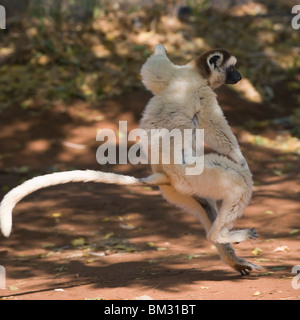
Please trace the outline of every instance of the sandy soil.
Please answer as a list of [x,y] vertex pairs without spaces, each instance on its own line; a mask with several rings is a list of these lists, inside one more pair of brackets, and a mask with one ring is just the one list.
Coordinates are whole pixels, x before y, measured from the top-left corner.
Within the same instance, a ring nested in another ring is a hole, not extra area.
[[[157,188],[143,187],[123,187],[90,183],[86,184],[70,184],[39,191],[23,200],[14,210],[14,223],[12,236],[7,239],[2,236],[0,240],[0,264],[6,268],[6,289],[0,289],[0,298],[12,300],[71,299],[136,299],[145,295],[155,299],[188,299],[192,300],[241,299],[253,300],[264,299],[300,300],[300,289],[292,288],[292,267],[300,264],[300,230],[299,211],[300,179],[299,155],[285,153],[243,142],[241,124],[249,118],[259,120],[265,114],[262,106],[243,100],[226,87],[219,91],[219,100],[229,121],[240,140],[242,149],[253,173],[255,183],[253,200],[235,226],[240,227],[255,227],[259,234],[259,239],[235,245],[237,254],[262,266],[264,270],[242,277],[220,261],[215,249],[206,239],[202,226],[191,216],[185,214],[163,200]],[[129,129],[137,127],[141,113],[150,95],[144,92],[127,94],[116,99],[104,100],[95,105],[79,102],[69,107],[59,103],[52,108],[22,110],[17,106],[5,110],[0,116],[1,127],[0,134],[1,155],[0,160],[0,198],[10,189],[33,175],[75,168],[120,172],[141,177],[150,173],[148,166],[115,165],[99,167],[94,156],[100,143],[95,140],[97,129],[107,127],[116,129],[119,120],[127,120]],[[263,134],[275,136],[275,128],[265,128]],[[283,168],[288,168],[279,175],[274,173]]]

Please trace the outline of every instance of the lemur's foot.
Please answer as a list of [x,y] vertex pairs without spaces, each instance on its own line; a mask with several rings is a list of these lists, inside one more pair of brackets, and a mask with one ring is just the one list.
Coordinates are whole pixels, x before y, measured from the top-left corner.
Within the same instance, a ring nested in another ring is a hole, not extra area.
[[217,243],[224,243],[222,244],[229,243],[238,243],[247,240],[252,239],[256,239],[258,236],[257,232],[253,229],[255,228],[249,228],[251,229],[233,230],[229,231],[226,229],[224,229],[217,233],[213,230],[209,233],[208,238],[210,240]]
[[215,245],[220,255],[221,259],[235,270],[239,272],[242,276],[247,275],[249,275],[251,270],[260,270],[263,268],[258,265],[254,264],[249,261],[248,261],[243,258],[239,258],[235,253],[233,248],[230,243],[225,244],[221,244],[215,243]]
[[254,264],[249,261],[246,260],[242,258],[238,258],[237,256],[236,262],[232,267],[239,272],[242,276],[247,275],[249,275],[251,270],[255,269],[256,270],[261,270],[262,268],[261,266]]
[[256,239],[258,236],[257,232],[255,230],[253,226],[252,228],[248,229],[249,240],[250,239]]
[[[254,226],[253,228],[247,229],[244,230],[247,231],[248,235],[248,239],[256,239],[258,236],[257,232],[254,230]],[[240,242],[241,241],[237,241],[233,242],[233,244],[239,244]]]

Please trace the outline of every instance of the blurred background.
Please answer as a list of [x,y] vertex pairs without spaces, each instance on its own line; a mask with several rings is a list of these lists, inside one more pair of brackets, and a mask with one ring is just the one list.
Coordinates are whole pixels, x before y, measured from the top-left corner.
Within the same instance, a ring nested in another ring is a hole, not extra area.
[[[207,49],[218,47],[225,47],[238,57],[239,67],[246,80],[240,85],[232,88],[248,99],[258,103],[267,102],[277,115],[292,116],[285,120],[294,126],[294,132],[300,134],[295,126],[300,124],[300,77],[299,73],[300,61],[300,37],[299,30],[294,30],[291,25],[292,18],[291,9],[298,2],[290,0],[268,0],[262,1],[240,0],[188,0],[184,1],[174,0],[39,0],[1,0],[0,4],[6,8],[7,29],[0,32],[0,110],[17,105],[24,109],[49,107],[52,103],[59,100],[67,104],[77,99],[93,103],[105,98],[119,95],[127,91],[144,90],[139,78],[140,67],[158,42],[166,46],[169,56],[177,63],[185,63]],[[247,126],[256,126],[248,119]],[[274,116],[269,114],[266,120]]]
[[185,63],[196,55],[210,48],[223,47],[230,49],[238,58],[243,76],[249,80],[244,89],[238,89],[256,102],[269,101],[275,109],[285,109],[276,103],[276,85],[280,83],[281,93],[294,97],[294,110],[296,119],[299,103],[299,77],[298,70],[300,63],[299,30],[294,30],[291,25],[291,8],[298,2],[290,0],[261,1],[241,0],[193,0],[187,1],[169,0],[111,0],[42,0],[38,1],[26,0],[1,0],[0,4],[7,9],[7,29],[1,32],[0,62],[1,66],[1,93],[0,97],[1,109],[17,103],[24,108],[29,108],[38,103],[44,105],[59,99],[66,102],[76,99],[95,102],[108,96],[119,95],[125,91],[142,89],[138,76],[140,67],[157,43],[163,43],[167,47],[169,55],[178,63]]
[[[184,64],[210,48],[223,47],[231,51],[238,59],[238,67],[244,79],[235,86],[225,86],[217,91],[221,104],[242,143],[291,152],[297,156],[300,152],[300,38],[300,31],[292,27],[292,7],[298,2],[291,0],[267,0],[263,1],[241,0],[152,0],[143,1],[131,0],[39,0],[1,0],[0,4],[6,8],[6,29],[0,31],[0,141],[1,145],[0,164],[4,171],[18,170],[19,165],[25,173],[40,167],[42,159],[47,165],[46,172],[67,168],[74,168],[73,161],[77,160],[84,166],[95,165],[96,131],[104,127],[112,127],[118,130],[117,123],[120,119],[129,121],[129,126],[137,127],[144,106],[151,95],[142,85],[139,73],[141,67],[157,43],[163,43],[167,49],[169,57],[177,64]],[[63,150],[76,153],[71,156],[63,156]],[[22,164],[16,159],[16,155],[22,157]]]
[[[141,84],[139,72],[142,65],[157,43],[164,43],[171,59],[178,64],[183,64],[210,48],[223,47],[231,51],[238,59],[238,67],[244,78],[238,85],[221,88],[218,92],[226,114],[234,127],[242,130],[241,142],[293,152],[300,154],[300,31],[292,27],[291,22],[294,16],[291,11],[297,1],[287,0],[267,0],[263,1],[241,0],[164,0],[111,0],[43,0],[39,1],[25,0],[1,0],[0,4],[6,8],[6,29],[0,31],[0,138],[1,144],[0,165],[7,171],[12,164],[14,151],[23,157],[23,168],[38,167],[42,156],[49,163],[61,160],[52,158],[65,148],[87,151],[87,139],[93,144],[89,152],[95,156],[95,129],[115,125],[120,117],[129,121],[135,128],[147,101],[151,96]],[[95,126],[89,136],[86,128]],[[82,124],[86,127],[82,132],[78,129]],[[35,156],[40,156],[38,161],[31,160]],[[68,162],[71,168],[74,157]],[[82,165],[91,165],[90,160]]]
[[[129,130],[137,127],[145,105],[152,95],[142,85],[139,73],[142,65],[158,43],[164,44],[171,60],[178,64],[184,64],[205,51],[217,47],[225,47],[237,57],[237,66],[244,79],[234,86],[225,85],[217,90],[218,99],[253,174],[254,184],[252,202],[236,227],[256,227],[260,236],[258,240],[238,245],[242,255],[267,268],[268,272],[263,273],[265,288],[258,287],[261,292],[270,292],[272,298],[281,297],[288,299],[296,295],[290,284],[291,266],[299,265],[300,125],[300,29],[292,29],[292,18],[300,25],[300,20],[291,11],[297,0],[267,0],[263,1],[241,0],[68,0],[0,0],[0,4],[6,8],[6,29],[0,29],[0,199],[12,188],[33,176],[63,170],[88,169],[119,172],[140,177],[151,173],[148,165],[99,165],[96,160],[96,151],[100,144],[96,139],[97,130],[105,128],[114,129],[119,137],[118,122],[127,119]],[[188,291],[194,290],[194,299],[199,297],[199,286],[191,286],[203,278],[211,280],[202,288],[212,287],[223,298],[241,298],[241,287],[231,287],[236,279],[233,275],[228,286],[222,282],[230,272],[227,267],[222,268],[214,250],[206,240],[201,226],[194,219],[164,201],[156,187],[125,187],[90,183],[59,186],[38,192],[26,198],[15,208],[13,236],[8,239],[1,238],[0,263],[8,269],[8,286],[13,285],[14,294],[34,288],[32,276],[40,282],[35,288],[53,288],[52,275],[57,282],[57,272],[63,280],[77,283],[83,276],[95,283],[95,290],[100,288],[103,298],[129,298],[126,289],[139,281],[142,294],[145,286],[159,288],[154,298],[189,298]],[[96,256],[87,260],[86,250],[98,252],[108,264],[103,267]],[[150,258],[157,260],[150,275],[143,273]],[[244,290],[253,294],[253,281],[243,282]],[[26,285],[15,282],[25,277],[31,278]],[[206,258],[194,259],[200,250]],[[118,262],[116,253],[122,254],[122,265]],[[175,292],[181,285],[191,285]],[[161,258],[156,259],[162,246]],[[79,290],[77,298],[85,295]],[[107,295],[102,289],[107,286]]]
[[299,136],[300,112],[300,77],[299,73],[300,61],[300,43],[299,30],[294,30],[291,25],[292,18],[291,9],[298,2],[290,0],[261,1],[241,0],[192,0],[188,1],[170,0],[111,0],[42,0],[38,1],[26,0],[1,0],[0,4],[6,8],[7,22],[6,30],[1,30],[0,39],[1,46],[0,53],[0,111],[11,106],[18,106],[26,110],[50,107],[59,100],[69,106],[74,99],[93,103],[106,98],[120,95],[125,92],[140,91],[144,89],[139,79],[139,69],[157,43],[162,43],[166,46],[169,56],[177,63],[184,63],[206,50],[217,47],[225,47],[238,57],[239,67],[245,79],[241,84],[232,88],[247,99],[257,103],[267,103],[275,113],[266,112],[265,122],[255,123],[255,119],[245,119],[245,126],[252,127],[268,125],[270,121],[290,128],[292,133]]

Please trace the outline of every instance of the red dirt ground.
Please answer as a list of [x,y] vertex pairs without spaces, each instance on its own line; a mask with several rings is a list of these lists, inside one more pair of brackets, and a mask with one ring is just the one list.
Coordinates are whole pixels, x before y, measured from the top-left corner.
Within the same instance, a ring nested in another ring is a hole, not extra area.
[[[234,245],[237,254],[262,266],[264,270],[242,277],[220,261],[215,249],[206,239],[202,226],[193,218],[163,200],[157,188],[143,187],[123,187],[90,183],[86,184],[71,184],[42,190],[31,195],[18,204],[14,211],[14,222],[12,236],[7,239],[1,236],[0,243],[0,264],[6,268],[6,289],[0,289],[0,298],[9,300],[74,299],[136,299],[146,295],[154,299],[179,299],[202,300],[229,299],[267,299],[300,300],[300,289],[292,288],[292,267],[300,264],[300,230],[299,211],[300,179],[299,155],[284,153],[242,142],[241,147],[253,173],[255,183],[253,201],[234,227],[255,227],[259,234],[259,239]],[[29,110],[13,107],[5,110],[0,116],[1,127],[0,136],[1,153],[0,160],[0,196],[16,185],[34,175],[74,168],[120,172],[141,177],[149,174],[149,167],[145,165],[133,166],[129,165],[101,166],[96,162],[95,154],[99,143],[95,139],[98,128],[117,128],[118,120],[127,120],[130,129],[138,126],[138,120],[150,94],[143,92],[124,94],[121,98],[104,100],[96,105],[79,102],[69,107],[59,103],[50,109],[33,108]],[[265,112],[263,106],[245,101],[226,87],[219,91],[219,100],[229,121],[238,137],[241,138],[241,124],[249,118],[260,119]],[[289,168],[281,175],[275,175],[274,170],[285,167]],[[84,149],[74,149],[67,142],[84,145]],[[268,128],[264,133],[270,135],[274,134],[274,128]]]

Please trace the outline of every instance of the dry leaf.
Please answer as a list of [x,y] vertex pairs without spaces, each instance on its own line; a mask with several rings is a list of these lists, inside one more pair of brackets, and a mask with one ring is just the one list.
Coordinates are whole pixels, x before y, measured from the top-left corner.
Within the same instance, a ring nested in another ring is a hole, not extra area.
[[266,212],[265,210],[265,214],[273,214],[275,213],[271,210],[267,210]]
[[81,237],[82,238],[78,238],[72,241],[71,244],[74,246],[80,246],[85,244],[86,243],[85,239]]
[[9,290],[15,291],[20,289],[19,288],[15,286],[9,286]]
[[300,229],[294,229],[290,231],[289,230],[289,234],[294,234],[299,232],[300,230]]
[[129,223],[125,223],[124,225],[124,223],[120,223],[119,226],[124,229],[131,230],[135,229],[135,226]]
[[62,214],[60,213],[54,213],[53,212],[52,217],[57,218],[62,216]]
[[94,259],[89,259],[84,262],[88,264],[90,263],[93,263],[94,261]]
[[150,247],[154,247],[154,243],[152,242],[147,242],[147,245]]
[[55,271],[60,272],[66,271],[69,269],[65,266],[61,266],[56,268],[55,267]]
[[251,254],[252,252],[252,255],[256,255],[254,256],[260,255],[260,254],[263,250],[260,248],[254,248],[256,249],[252,250]]
[[105,253],[103,252],[99,253],[93,252],[88,252],[89,255],[98,256],[103,257],[101,256],[105,256]]
[[267,276],[272,274],[275,272],[269,271],[268,272],[260,273],[253,275],[257,277],[263,276]]
[[270,268],[270,270],[276,271],[283,270],[287,269],[287,267],[281,266],[277,267]]
[[109,232],[111,233],[107,233],[104,238],[107,239],[111,238],[114,234],[114,232]]
[[264,258],[256,258],[255,260],[258,262],[265,262],[270,261],[270,259]]
[[289,247],[284,245],[285,246],[280,246],[273,250],[275,252],[285,252],[283,251],[289,252],[290,251]]

